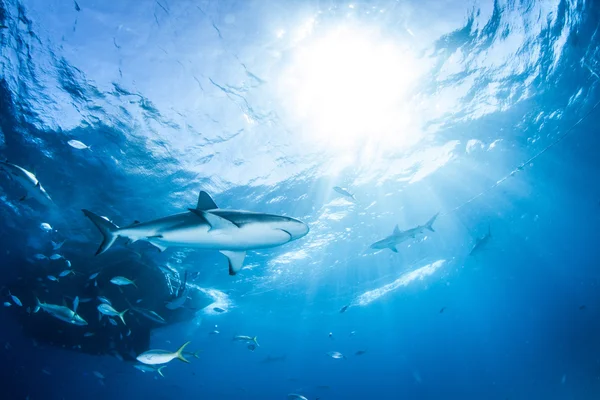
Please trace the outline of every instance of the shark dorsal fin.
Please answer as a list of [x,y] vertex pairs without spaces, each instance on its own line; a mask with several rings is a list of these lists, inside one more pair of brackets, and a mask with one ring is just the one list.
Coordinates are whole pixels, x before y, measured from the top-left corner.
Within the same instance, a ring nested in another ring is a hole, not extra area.
[[394,229],[393,234],[396,235],[400,234],[400,231],[398,225],[396,225]]
[[209,194],[203,191],[202,190],[199,194],[198,201],[196,209],[199,210],[211,210],[218,209],[218,207]]

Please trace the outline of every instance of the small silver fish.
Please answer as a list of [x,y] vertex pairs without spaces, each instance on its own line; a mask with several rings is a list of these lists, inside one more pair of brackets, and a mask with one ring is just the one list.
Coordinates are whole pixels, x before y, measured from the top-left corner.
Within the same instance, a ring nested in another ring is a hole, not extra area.
[[79,298],[80,297],[76,296],[73,302],[73,312],[76,313],[77,311],[77,310],[79,303]]
[[87,337],[91,337],[95,335],[95,333],[93,332],[87,332],[82,336]]
[[52,275],[48,275],[47,278],[48,279],[52,281],[59,282],[58,278],[56,278],[56,277]]
[[91,146],[89,146],[78,140],[72,139],[67,142],[69,146],[70,146],[76,149],[81,150],[89,149],[91,152]]
[[9,290],[9,296],[10,296],[12,300],[17,306],[22,307],[22,303],[18,297],[11,294]]
[[113,319],[112,318],[108,318],[109,321],[112,325],[117,326],[117,322]]
[[123,316],[128,310],[128,309],[123,310],[125,311],[119,312],[110,305],[105,303],[103,303],[99,305],[98,304],[97,308],[99,312],[110,317],[114,317],[118,316],[122,321],[125,326],[125,322]]
[[65,260],[65,262],[68,268],[72,268],[70,267],[72,266],[70,261],[69,260]]
[[331,351],[326,354],[332,358],[337,359],[344,359],[346,358],[342,353],[334,351]]
[[63,256],[59,254],[52,254],[49,258],[52,260],[57,260],[63,258]]
[[66,270],[62,271],[59,275],[59,277],[64,277],[70,274],[74,274],[73,270]]
[[134,286],[137,288],[134,281],[132,281],[127,278],[120,276],[116,276],[111,279],[110,282],[116,285],[121,286],[133,285]]
[[40,224],[40,228],[45,231],[48,232],[52,230],[52,228],[50,224],[44,222]]
[[42,254],[40,254],[38,253],[33,256],[35,259],[40,260],[48,259],[48,257]]
[[217,330],[212,330],[214,331],[209,332],[209,334],[217,334],[221,333]]
[[226,310],[223,309],[219,307],[213,307],[213,309],[215,312],[222,313],[226,311]]
[[9,302],[5,302],[2,304],[6,307],[10,307],[13,305]]
[[260,347],[259,343],[257,341],[257,336],[252,337],[243,335],[237,335],[239,336],[234,336],[233,340],[235,341],[252,342],[257,346]]
[[178,359],[187,363],[189,363],[189,361],[183,357],[183,351],[190,342],[189,341],[184,344],[175,352],[171,352],[164,350],[150,350],[143,353],[139,355],[136,359],[140,362],[144,364],[151,365],[156,365],[165,364],[177,358]]
[[293,393],[291,393],[287,395],[288,400],[309,400],[304,396],[299,394]]
[[137,364],[133,367],[143,372],[157,372],[163,377],[162,369],[166,368],[166,364],[158,368],[155,367],[150,365],[141,364]]
[[339,187],[340,186],[336,186],[332,188],[338,193],[344,196],[352,199],[355,200],[354,194],[350,193],[347,189]]
[[112,305],[111,301],[107,298],[103,296],[97,296],[97,299],[99,302],[107,304]]
[[95,279],[99,274],[99,272],[98,272],[96,273],[95,273],[91,275],[90,275],[88,279],[91,280]]
[[101,373],[97,371],[93,371],[93,374],[100,379],[105,379],[105,378]]

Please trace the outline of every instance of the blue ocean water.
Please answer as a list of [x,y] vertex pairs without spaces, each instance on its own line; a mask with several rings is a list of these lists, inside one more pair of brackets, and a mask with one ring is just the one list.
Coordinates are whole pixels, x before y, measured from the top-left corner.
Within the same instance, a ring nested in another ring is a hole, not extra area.
[[[132,398],[285,399],[292,393],[310,399],[600,399],[600,316],[598,232],[600,197],[597,122],[600,112],[599,3],[592,1],[234,1],[151,0],[111,2],[87,0],[0,0],[0,158],[34,173],[53,201],[50,205],[30,197],[16,179],[3,171],[0,177],[2,269],[0,349],[3,399],[128,399]],[[144,239],[130,244],[123,237],[104,254],[94,255],[103,238],[81,209],[89,209],[123,227],[195,208],[200,190],[209,193],[219,207],[294,217],[310,226],[308,235],[277,247],[248,251],[241,272],[230,277],[226,257],[217,251],[173,246],[162,252]],[[149,349],[175,350],[189,340],[189,364],[173,359],[160,374],[135,370],[136,356]],[[75,296],[88,326],[77,326],[34,310],[36,299],[72,308]],[[398,229],[401,233],[422,225],[438,212],[432,230],[418,229],[391,249],[370,246]],[[98,295],[108,297],[127,323],[98,318]],[[187,286],[185,305],[173,311],[165,307]],[[109,280],[118,275],[133,279],[136,285],[118,287]],[[260,346],[232,340],[235,335],[256,336]],[[155,311],[166,323],[153,321],[138,310]],[[354,198],[333,189],[343,186]]]

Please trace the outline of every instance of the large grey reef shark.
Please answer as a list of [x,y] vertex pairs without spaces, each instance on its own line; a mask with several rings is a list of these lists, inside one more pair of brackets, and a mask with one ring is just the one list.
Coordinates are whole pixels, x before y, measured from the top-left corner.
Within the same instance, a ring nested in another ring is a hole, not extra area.
[[201,190],[196,208],[191,208],[184,212],[153,220],[134,224],[120,228],[106,218],[97,215],[85,209],[81,210],[93,222],[103,235],[103,240],[95,255],[98,255],[108,250],[120,236],[134,242],[140,240],[147,241],[162,251],[170,247],[188,247],[217,250],[227,257],[229,265],[229,274],[234,275],[241,269],[247,251],[275,247],[303,237],[309,232],[309,228],[304,222],[289,217],[248,211],[219,209],[211,197],[205,192]]
[[396,246],[410,238],[415,238],[418,234],[423,234],[425,229],[435,232],[432,226],[439,214],[439,212],[423,225],[419,225],[416,227],[409,229],[405,231],[400,231],[397,224],[392,234],[381,240],[369,246],[373,249],[384,249],[388,248],[394,252],[398,253]]

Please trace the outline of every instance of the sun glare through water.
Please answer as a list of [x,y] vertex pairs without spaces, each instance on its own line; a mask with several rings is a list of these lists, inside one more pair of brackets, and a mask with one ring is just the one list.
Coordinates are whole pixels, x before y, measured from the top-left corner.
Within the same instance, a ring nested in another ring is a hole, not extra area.
[[396,38],[385,37],[379,30],[364,28],[343,26],[320,33],[309,35],[299,44],[289,65],[283,72],[280,87],[283,91],[286,105],[292,119],[299,124],[307,139],[319,147],[335,153],[350,153],[358,151],[375,151],[379,148],[404,149],[419,141],[420,135],[411,107],[411,94],[422,71],[416,59],[406,47]]

